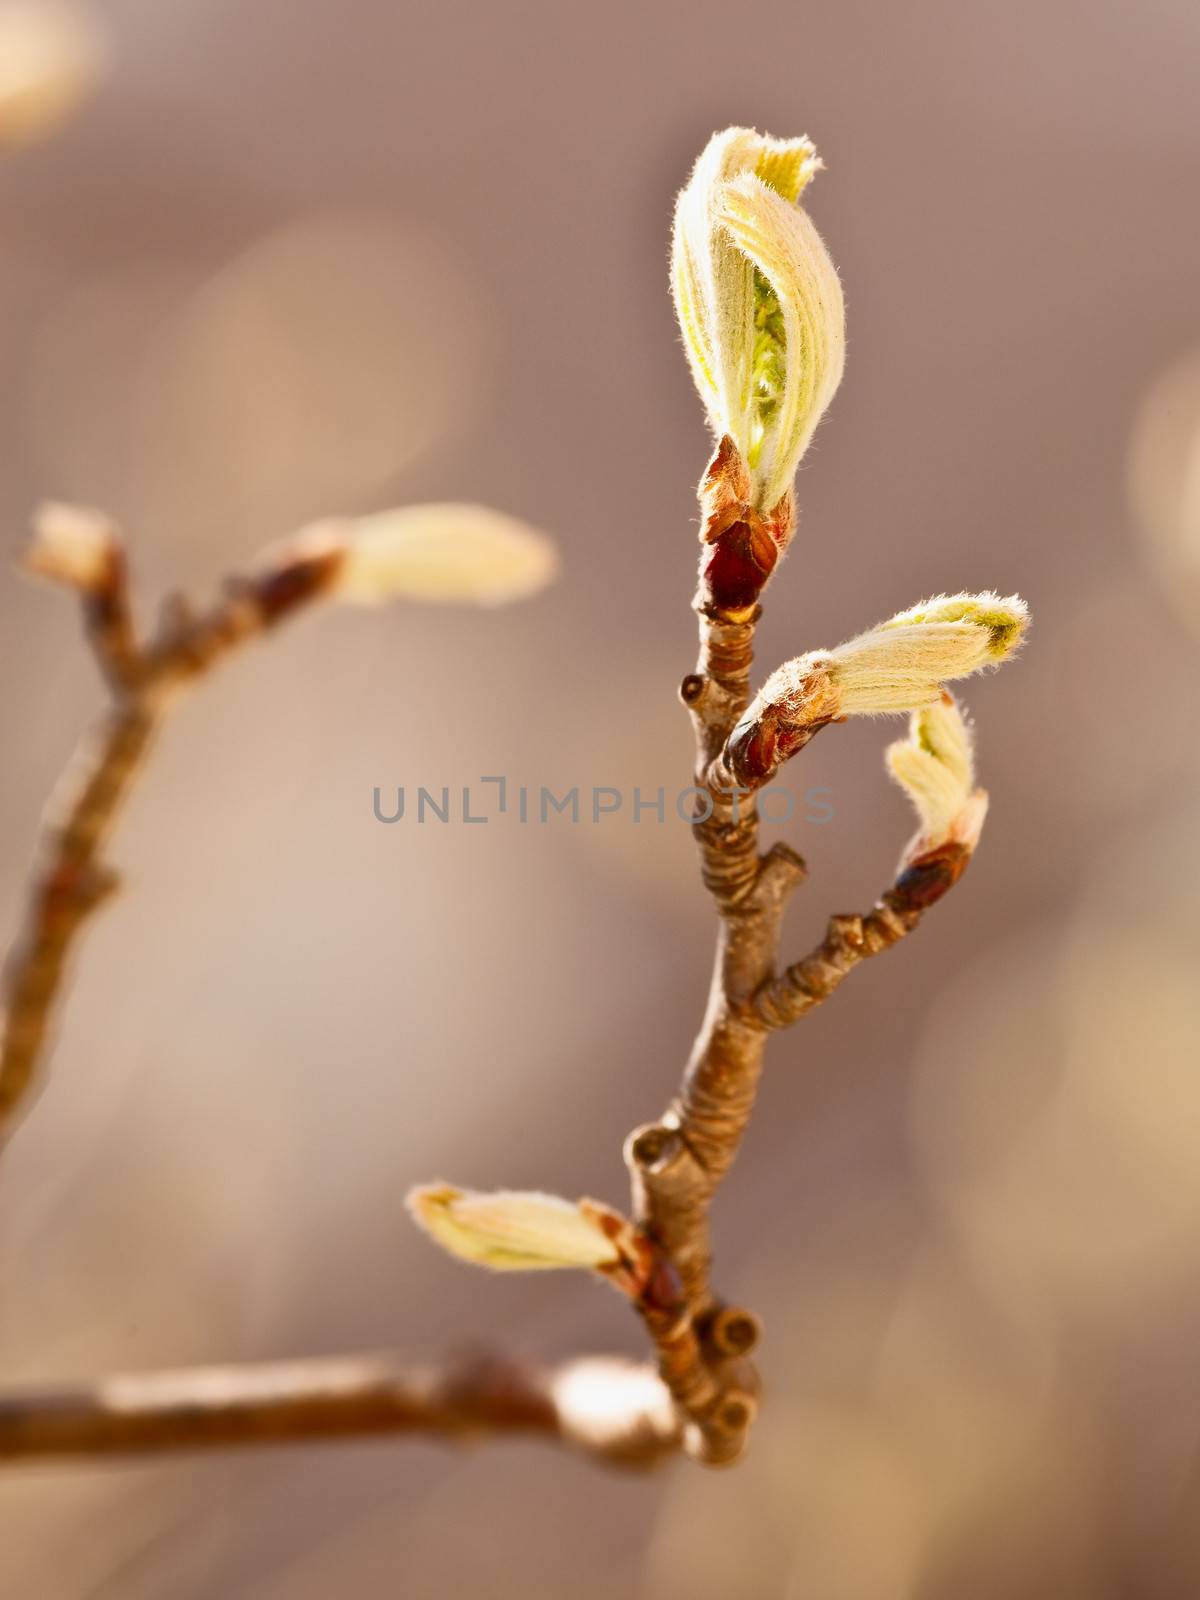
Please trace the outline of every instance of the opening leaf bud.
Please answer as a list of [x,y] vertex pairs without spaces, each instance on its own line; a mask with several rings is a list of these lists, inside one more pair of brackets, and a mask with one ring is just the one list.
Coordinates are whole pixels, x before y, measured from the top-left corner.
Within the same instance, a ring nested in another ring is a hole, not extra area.
[[1001,598],[988,591],[975,595],[936,596],[831,651],[829,671],[837,690],[841,714],[886,714],[918,709],[936,703],[943,682],[968,676],[1004,660],[1017,648],[1028,622],[1028,608],[1018,596]]
[[365,604],[383,603],[395,598],[492,606],[523,599],[540,591],[555,577],[559,563],[553,541],[523,522],[486,507],[449,503],[414,506],[358,518],[347,525],[346,554],[335,584],[335,592],[346,601]]
[[497,1270],[538,1270],[562,1268],[617,1268],[625,1260],[619,1245],[620,1219],[592,1201],[571,1202],[545,1193],[504,1191],[481,1193],[442,1183],[414,1188],[407,1197],[408,1208],[417,1224],[451,1254],[463,1260]]
[[889,746],[885,758],[890,773],[912,801],[920,820],[920,832],[907,848],[905,860],[910,861],[953,842],[972,852],[977,843],[988,806],[985,792],[975,788],[973,736],[961,709],[949,691],[943,691],[937,702],[912,714],[908,738]]
[[739,782],[762,783],[827,723],[851,715],[894,714],[921,710],[939,703],[943,683],[997,665],[1015,650],[1028,623],[1028,608],[1018,596],[1002,599],[988,591],[977,595],[938,596],[830,650],[816,651],[788,662],[771,674],[730,736],[725,757]]
[[844,308],[840,281],[824,243],[799,201],[821,163],[809,139],[777,140],[736,126],[712,136],[677,201],[673,234],[672,283],[676,311],[692,373],[717,438],[729,436],[750,473],[751,505],[768,517],[789,492],[796,468],[841,379],[845,349]]

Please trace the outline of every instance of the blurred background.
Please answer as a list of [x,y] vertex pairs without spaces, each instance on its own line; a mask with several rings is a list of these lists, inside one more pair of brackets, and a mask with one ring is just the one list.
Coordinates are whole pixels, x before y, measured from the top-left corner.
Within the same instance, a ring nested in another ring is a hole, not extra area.
[[[763,1314],[766,1403],[745,1464],[715,1476],[680,1463],[650,1480],[606,1474],[533,1443],[456,1451],[404,1442],[4,1473],[0,1593],[43,1600],[431,1595],[818,1600],[1189,1597],[1200,1591],[1200,936],[1195,915],[1200,785],[1195,735],[1200,654],[1200,11],[1186,0],[1061,0],[555,5],[545,0],[112,0],[89,11],[0,6],[0,507],[10,556],[42,496],[102,504],[128,528],[146,614],[171,585],[202,594],[267,541],[316,516],[429,499],[483,500],[552,532],[564,555],[558,586],[519,609],[315,613],[224,668],[178,711],[112,847],[130,890],[89,931],[45,1091],[0,1168],[0,1340],[5,1382],[400,1345],[425,1353],[487,1337],[536,1356],[642,1346],[619,1298],[572,1274],[491,1279],[441,1256],[406,1221],[405,1188],[428,1178],[626,1199],[620,1140],[669,1096],[702,1011],[714,929],[683,824],[378,824],[371,789],[468,783],[489,772],[534,785],[685,785],[691,735],[674,690],[693,660],[694,490],[708,444],[671,319],[666,265],[671,199],[710,132],[733,121],[814,138],[827,163],[809,205],[845,278],[851,347],[846,380],[800,473],[800,533],[767,598],[760,665],[838,640],[934,591],[987,586],[1028,596],[1036,626],[1022,661],[967,691],[993,811],[971,875],[923,929],[773,1046],[758,1119],[717,1210],[718,1283]],[[101,696],[68,599],[0,574],[0,913],[15,928],[40,807]],[[795,958],[833,911],[868,908],[913,826],[879,759],[895,728],[873,723],[830,732],[795,762],[793,839],[812,868],[786,934]],[[805,824],[804,790],[828,787],[833,819]]]

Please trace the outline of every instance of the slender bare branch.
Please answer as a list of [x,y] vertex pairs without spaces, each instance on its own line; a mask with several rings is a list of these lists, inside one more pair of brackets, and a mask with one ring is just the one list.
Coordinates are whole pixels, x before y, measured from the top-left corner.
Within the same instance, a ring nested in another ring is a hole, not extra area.
[[802,860],[785,846],[759,856],[757,814],[749,788],[732,783],[721,757],[749,701],[757,599],[790,532],[791,500],[779,511],[783,521],[769,533],[745,506],[741,462],[727,439],[719,447],[700,487],[705,520],[700,587],[694,604],[699,617],[700,649],[696,671],[683,680],[680,694],[692,717],[696,741],[694,828],[704,881],[719,916],[718,942],[707,1010],[677,1095],[657,1122],[634,1131],[626,1145],[637,1221],[678,1270],[706,1381],[695,1380],[686,1409],[692,1424],[686,1443],[702,1459],[715,1465],[737,1459],[756,1409],[757,1376],[747,1358],[757,1338],[757,1320],[740,1308],[724,1308],[712,1289],[709,1211],[715,1191],[733,1163],[750,1117],[763,1064],[767,1028],[751,1006],[757,992],[772,976],[785,903],[805,871]]
[[690,1373],[686,1387],[672,1379],[660,1345],[660,1367],[692,1423],[684,1443],[700,1459],[717,1464],[737,1459],[755,1412],[756,1373],[746,1358],[757,1339],[757,1320],[742,1308],[723,1306],[712,1286],[709,1213],[717,1190],[737,1156],[753,1110],[769,1032],[789,1025],[829,994],[855,965],[895,943],[916,926],[924,910],[952,886],[969,860],[969,851],[955,844],[912,862],[869,915],[832,918],[826,937],[808,957],[776,975],[781,924],[788,897],[806,875],[803,860],[783,844],[760,856],[756,796],[780,767],[836,716],[824,705],[795,725],[770,724],[767,738],[747,712],[757,601],[775,565],[775,546],[790,535],[790,501],[770,531],[744,505],[743,471],[729,440],[722,441],[700,487],[705,523],[699,594],[700,654],[696,671],[684,679],[680,694],[692,717],[696,738],[696,834],[703,878],[719,917],[717,951],[707,1010],[676,1096],[657,1122],[635,1130],[626,1143],[637,1223],[679,1272],[700,1370]]
[[100,863],[99,854],[144,759],[157,726],[157,712],[137,703],[114,708],[81,748],[75,762],[81,776],[68,779],[71,789],[60,820],[48,825],[40,852],[43,859],[31,891],[24,936],[10,959],[7,982],[8,1002],[0,1049],[0,1130],[10,1123],[30,1091],[47,1036],[53,1003],[62,983],[71,946],[88,916],[117,888],[117,877]]
[[665,1387],[651,1368],[611,1357],[586,1357],[547,1368],[481,1354],[437,1364],[418,1364],[393,1356],[323,1359],[108,1377],[91,1385],[0,1394],[0,1460],[15,1461],[105,1455],[122,1456],[231,1447],[416,1435],[458,1441],[528,1435],[548,1438],[612,1466],[649,1467],[678,1450],[680,1438],[677,1415]]
[[133,633],[124,553],[109,527],[100,559],[86,583],[71,581],[81,592],[87,634],[114,698],[99,726],[85,737],[60,789],[47,808],[23,932],[9,959],[5,985],[7,1006],[0,1028],[0,1138],[8,1131],[32,1090],[73,944],[86,919],[117,888],[118,878],[100,858],[175,692],[209,668],[232,648],[260,634],[326,591],[334,570],[328,557],[300,557],[249,578],[230,582],[218,603],[204,615],[194,615],[179,601],[168,608],[157,636],[140,649]]
[[831,916],[825,936],[812,952],[763,985],[753,998],[752,1009],[764,1025],[772,1029],[787,1027],[830,996],[848,974],[868,958],[888,949],[915,929],[927,909],[953,887],[969,862],[970,854],[961,844],[949,844],[910,865],[869,913]]
[[697,741],[697,835],[703,879],[719,915],[718,943],[708,1007],[677,1095],[657,1123],[634,1131],[625,1151],[632,1174],[636,1220],[673,1262],[680,1276],[707,1383],[695,1378],[687,1411],[694,1427],[688,1441],[701,1458],[715,1464],[737,1458],[756,1409],[757,1378],[746,1359],[758,1333],[755,1321],[740,1310],[720,1324],[744,1331],[737,1349],[721,1348],[705,1335],[723,1311],[712,1290],[708,1211],[717,1188],[735,1158],[752,1109],[763,1062],[766,1031],[749,1002],[772,973],[784,904],[805,873],[800,857],[782,847],[765,859],[758,855],[758,814],[747,796],[714,781],[716,759],[747,703],[756,608],[728,610],[703,599],[700,609],[700,655],[696,672],[685,679],[680,692],[692,715]]

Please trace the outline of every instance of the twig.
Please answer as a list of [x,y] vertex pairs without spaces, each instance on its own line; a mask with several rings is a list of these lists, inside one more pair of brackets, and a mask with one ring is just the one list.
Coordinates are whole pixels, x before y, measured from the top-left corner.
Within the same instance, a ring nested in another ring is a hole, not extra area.
[[76,763],[82,770],[62,821],[47,827],[41,851],[44,860],[31,891],[24,937],[11,958],[8,973],[8,1006],[0,1042],[0,1132],[6,1131],[29,1093],[46,1040],[53,1003],[62,983],[70,949],[85,920],[117,888],[117,876],[99,863],[98,854],[147,752],[159,718],[148,707],[137,705],[113,708],[98,731],[82,745]]
[[413,1364],[391,1356],[311,1360],[108,1377],[92,1385],[0,1395],[0,1460],[10,1461],[104,1455],[125,1455],[403,1435],[425,1435],[450,1441],[528,1435],[545,1437],[612,1466],[650,1467],[679,1449],[679,1426],[671,1398],[651,1368],[614,1358],[581,1358],[550,1368],[480,1355],[434,1365]]
[[[786,900],[806,874],[802,858],[784,845],[760,855],[756,797],[783,763],[844,712],[933,708],[939,683],[1004,657],[1026,624],[1025,604],[988,594],[940,597],[838,647],[784,664],[750,703],[750,674],[759,598],[794,530],[793,473],[842,375],[845,317],[836,269],[798,199],[820,164],[809,140],[769,140],[737,127],[714,136],[677,203],[671,266],[676,307],[696,382],[720,441],[700,487],[702,526],[698,667],[680,686],[696,736],[694,835],[719,928],[708,1006],[677,1094],[657,1122],[635,1129],[624,1145],[633,1190],[633,1223],[597,1203],[505,1192],[491,1200],[446,1186],[418,1191],[428,1227],[450,1250],[490,1266],[591,1266],[630,1296],[657,1351],[657,1373],[616,1363],[573,1363],[549,1372],[491,1359],[436,1369],[361,1362],[310,1363],[110,1380],[83,1392],[0,1397],[0,1456],[127,1451],[390,1432],[521,1431],[557,1437],[604,1460],[646,1460],[678,1448],[711,1465],[738,1459],[756,1411],[758,1378],[750,1359],[760,1328],[751,1311],[722,1303],[712,1285],[710,1206],[737,1155],[751,1117],[768,1038],[824,1000],[859,962],[899,942],[962,874],[981,826],[987,795],[970,791],[971,736],[949,697],[936,740],[930,732],[888,759],[923,819],[900,876],[867,916],[834,917],[816,950],[779,973],[778,952]],[[331,587],[343,554],[329,536],[294,541],[256,578],[232,584],[214,610],[199,618],[176,606],[151,644],[139,649],[131,619],[124,554],[112,528],[68,511],[40,553],[40,570],[83,591],[88,634],[115,698],[61,819],[47,825],[25,935],[9,974],[10,1008],[0,1052],[0,1131],[29,1093],[74,934],[115,882],[99,855],[171,695],[229,651]]]
[[10,958],[6,974],[7,1011],[0,1028],[0,1139],[8,1132],[32,1090],[74,941],[87,918],[117,888],[118,878],[100,857],[175,692],[208,669],[228,651],[265,631],[328,589],[337,566],[334,557],[297,555],[251,578],[230,581],[220,601],[209,612],[196,617],[179,601],[168,607],[157,636],[140,649],[133,633],[125,556],[113,528],[107,527],[103,555],[80,588],[88,637],[114,699],[99,728],[86,736],[67,775],[64,794],[52,798],[36,853],[38,860],[24,930]]
[[[765,1050],[766,1027],[749,1007],[758,988],[772,976],[785,900],[804,875],[803,861],[785,846],[759,858],[757,812],[745,793],[733,793],[714,782],[713,765],[747,704],[756,606],[739,615],[703,601],[700,608],[701,649],[697,672],[685,679],[680,693],[692,714],[697,740],[698,840],[703,877],[720,917],[715,967],[706,1015],[676,1098],[656,1124],[636,1130],[627,1143],[636,1221],[673,1261],[682,1279],[688,1318],[697,1332],[707,1388],[696,1379],[693,1388],[704,1402],[685,1407],[693,1425],[688,1444],[700,1458],[717,1465],[740,1455],[755,1409],[756,1377],[745,1358],[757,1339],[757,1323],[748,1312],[719,1306],[710,1284],[711,1254],[708,1213],[715,1191],[734,1160],[752,1110]],[[712,1327],[727,1331],[713,1342]],[[738,1331],[729,1349],[728,1328]]]
[[829,997],[851,971],[868,958],[886,950],[916,928],[926,910],[953,886],[969,861],[969,853],[960,845],[950,845],[911,866],[866,916],[841,915],[830,918],[824,939],[811,953],[762,986],[753,998],[753,1010],[767,1028],[785,1028]]
[[747,739],[757,754],[763,746],[756,727],[738,726],[750,702],[750,672],[759,597],[792,530],[790,499],[766,523],[745,504],[743,469],[730,440],[721,443],[701,484],[704,547],[699,594],[700,652],[696,671],[683,679],[680,694],[692,717],[697,744],[695,829],[703,877],[719,917],[716,959],[706,1014],[675,1098],[657,1122],[635,1130],[626,1143],[637,1223],[678,1270],[689,1320],[696,1333],[695,1361],[686,1390],[660,1356],[660,1367],[691,1423],[685,1442],[690,1452],[712,1465],[730,1462],[742,1452],[756,1408],[757,1375],[747,1358],[758,1337],[758,1320],[746,1309],[722,1305],[712,1286],[709,1212],[716,1192],[736,1158],[753,1110],[769,1032],[788,1026],[827,996],[856,964],[897,942],[959,877],[970,855],[956,846],[913,864],[866,917],[834,917],[820,947],[779,976],[776,969],[782,920],[788,897],[805,878],[805,862],[785,844],[759,855],[756,793],[833,717],[822,715],[792,733],[786,746],[772,739],[768,759],[744,760]]

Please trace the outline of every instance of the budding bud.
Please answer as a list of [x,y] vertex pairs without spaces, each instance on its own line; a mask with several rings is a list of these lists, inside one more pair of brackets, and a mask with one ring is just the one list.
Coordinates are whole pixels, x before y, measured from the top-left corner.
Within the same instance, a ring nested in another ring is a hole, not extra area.
[[692,374],[717,437],[729,436],[749,471],[752,507],[769,516],[788,493],[798,464],[839,383],[845,361],[844,307],[839,277],[819,234],[798,201],[821,164],[809,139],[775,140],[741,128],[730,128],[710,139],[676,205],[672,254],[672,289]]
[[901,714],[937,704],[944,681],[964,677],[1002,661],[1015,650],[1028,623],[1028,607],[1016,596],[1002,599],[986,591],[978,595],[941,596],[901,614],[829,651],[817,651],[786,663],[768,678],[730,737],[726,755],[738,780],[761,781],[829,722],[848,715]]
[[969,852],[975,849],[987,810],[986,792],[975,789],[973,738],[961,710],[947,690],[935,704],[912,713],[909,737],[888,747],[885,759],[891,775],[909,796],[920,818],[921,830],[907,848],[905,858],[908,862],[951,843],[962,845]]
[[978,595],[938,596],[843,644],[829,654],[829,671],[837,690],[841,714],[883,714],[912,710],[936,702],[942,682],[967,676],[1005,659],[1016,647],[1028,622],[1028,608],[1018,596],[1001,599],[988,591]]
[[1002,661],[1018,647],[1029,620],[1028,606],[1019,596],[1000,597],[990,590],[976,594],[939,595],[895,616],[882,626],[889,628],[943,624],[964,624],[987,630],[986,656],[993,661]]
[[255,566],[263,579],[288,586],[290,573],[303,581],[305,590],[360,605],[382,604],[397,599],[492,606],[508,603],[537,593],[557,575],[558,559],[552,540],[522,522],[482,506],[431,503],[353,518],[329,519],[309,526],[263,550]]
[[537,593],[555,577],[558,564],[556,549],[548,537],[519,521],[479,505],[435,504],[411,507],[364,517],[349,523],[345,558],[334,591],[349,602],[372,604],[402,597],[425,601],[471,603],[488,606],[508,603]]
[[607,1209],[587,1200],[573,1203],[544,1193],[500,1191],[489,1193],[462,1190],[444,1183],[414,1188],[406,1199],[414,1220],[453,1256],[497,1270],[534,1270],[560,1268],[617,1268],[625,1259],[618,1243],[622,1229],[629,1227]]
[[23,556],[22,565],[27,573],[88,593],[97,593],[111,582],[121,554],[121,540],[116,526],[106,514],[93,508],[48,501],[38,508],[33,517],[33,537]]

